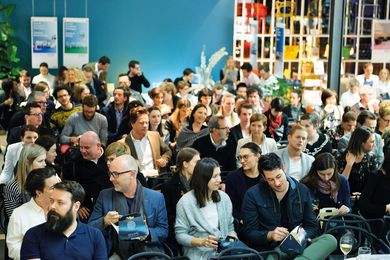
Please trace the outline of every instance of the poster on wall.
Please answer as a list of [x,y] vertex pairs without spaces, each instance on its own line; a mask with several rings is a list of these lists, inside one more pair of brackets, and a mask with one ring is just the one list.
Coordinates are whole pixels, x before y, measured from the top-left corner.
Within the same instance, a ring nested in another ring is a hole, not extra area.
[[373,24],[372,51],[372,61],[375,62],[388,62],[390,59],[390,21],[388,20],[373,20]]
[[39,68],[40,63],[45,62],[48,64],[49,68],[58,68],[58,40],[57,21],[57,17],[31,17],[31,42],[32,64],[32,68]]
[[279,78],[283,78],[284,66],[284,54],[285,36],[284,38],[285,30],[285,24],[283,23],[278,23],[276,26],[275,35],[276,33],[276,55],[275,62],[274,75]]
[[63,62],[64,66],[71,67],[82,67],[82,65],[89,62],[89,18],[63,18]]

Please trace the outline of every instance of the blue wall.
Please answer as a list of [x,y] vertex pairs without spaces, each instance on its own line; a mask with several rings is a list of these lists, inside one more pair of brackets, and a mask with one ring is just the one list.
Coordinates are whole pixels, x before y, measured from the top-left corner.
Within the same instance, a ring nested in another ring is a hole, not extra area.
[[[200,63],[200,52],[205,44],[207,58],[218,49],[225,46],[230,55],[232,50],[234,4],[233,0],[111,0],[89,0],[87,10],[90,21],[90,61],[96,61],[101,55],[108,55],[111,60],[111,67],[109,73],[109,81],[114,82],[118,74],[127,71],[127,65],[130,59],[140,60],[142,69],[151,82],[158,82],[168,77],[173,78],[181,75],[184,68],[189,67],[195,69]],[[32,14],[32,2],[28,0],[9,0],[2,3],[16,3],[16,8],[11,18],[11,22],[14,26],[17,40],[20,44],[19,55],[22,59],[21,66],[31,70],[30,31],[30,18]],[[67,17],[85,17],[85,0],[67,0]],[[54,0],[35,0],[35,16],[53,16]],[[64,15],[64,0],[56,0],[56,9],[59,27],[59,65],[62,64],[62,19]],[[218,79],[218,72],[225,60],[224,59],[218,63],[213,72],[214,79]],[[32,70],[34,75],[37,70]]]

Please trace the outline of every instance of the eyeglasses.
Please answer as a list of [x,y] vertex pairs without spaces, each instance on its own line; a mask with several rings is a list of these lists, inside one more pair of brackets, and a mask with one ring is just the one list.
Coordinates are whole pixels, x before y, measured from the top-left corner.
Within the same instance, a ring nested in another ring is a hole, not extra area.
[[242,160],[246,161],[253,155],[248,154],[246,155],[240,155],[236,158],[240,161],[242,161]]
[[43,113],[31,113],[28,115],[33,116],[39,117],[44,115],[43,114]]
[[381,121],[382,119],[385,123],[389,124],[390,122],[390,120],[387,120],[381,117]]
[[126,170],[128,171],[118,172],[111,172],[109,171],[108,173],[109,177],[117,178],[121,175],[129,172],[133,173],[137,173],[137,171],[133,170]]

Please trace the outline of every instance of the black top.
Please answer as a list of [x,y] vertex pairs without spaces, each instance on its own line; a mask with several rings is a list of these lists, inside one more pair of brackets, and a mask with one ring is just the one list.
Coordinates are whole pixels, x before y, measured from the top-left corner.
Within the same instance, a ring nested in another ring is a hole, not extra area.
[[304,148],[304,153],[308,154],[315,157],[316,156],[319,154],[327,152],[330,153],[332,153],[332,145],[330,141],[328,139],[325,134],[321,133],[319,133],[319,137],[317,141],[311,145],[309,144],[307,144],[305,150]]
[[264,112],[264,114],[267,118],[267,124],[266,129],[264,132],[264,133],[267,137],[275,139],[276,142],[283,141],[287,140],[289,129],[288,122],[288,118],[286,114],[282,113],[282,119],[281,123],[276,130],[275,136],[272,136],[271,132],[269,131],[271,119],[272,119],[271,109],[267,110],[269,111]]
[[[287,201],[289,196],[288,195],[289,191],[290,193],[290,186],[289,189],[285,195],[279,203],[280,205],[281,219],[281,223],[282,227],[289,229],[289,225],[288,210],[288,205]],[[291,231],[290,229],[289,231]]]
[[129,76],[131,83],[130,88],[139,92],[142,93],[142,85],[143,85],[147,88],[151,87],[149,82],[144,75],[143,73],[141,76],[132,76],[134,77]]
[[337,208],[339,208],[338,204],[331,198],[331,194],[324,194],[320,192],[317,192],[317,194],[319,201],[319,205],[318,207],[319,209],[332,207]]
[[247,175],[243,174],[244,176],[245,182],[247,186],[247,190],[248,189],[255,185],[259,183],[260,179],[260,175],[254,178],[248,177]]

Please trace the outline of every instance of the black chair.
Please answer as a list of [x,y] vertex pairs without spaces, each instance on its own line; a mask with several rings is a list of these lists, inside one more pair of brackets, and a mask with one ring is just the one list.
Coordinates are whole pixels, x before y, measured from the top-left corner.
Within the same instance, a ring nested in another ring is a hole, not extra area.
[[264,259],[261,254],[257,251],[251,248],[247,247],[239,247],[235,248],[232,248],[226,249],[220,252],[217,256],[210,258],[211,259],[216,259],[214,260],[223,259],[235,259],[233,260],[242,259],[248,259],[255,260],[257,259],[262,260]]
[[142,253],[138,253],[128,258],[128,260],[144,259],[148,259],[154,257],[158,257],[160,259],[171,259],[171,257],[163,253],[157,252],[140,252]]
[[158,188],[159,188],[173,176],[173,173],[169,172],[163,172],[165,173],[160,173],[160,174],[154,177],[149,177],[147,180],[148,187],[149,187],[154,190],[158,190]]

